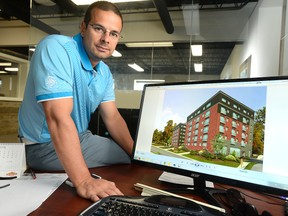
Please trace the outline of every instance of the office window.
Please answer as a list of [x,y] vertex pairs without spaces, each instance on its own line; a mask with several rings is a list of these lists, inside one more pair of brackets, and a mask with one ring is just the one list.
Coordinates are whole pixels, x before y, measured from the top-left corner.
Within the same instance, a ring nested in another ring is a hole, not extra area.
[[244,116],[243,118],[243,123],[248,124],[248,118],[247,120]]
[[238,115],[237,114],[233,112],[232,114],[232,118],[236,120],[238,119]]
[[220,123],[226,124],[225,123],[225,117],[221,116],[220,117]]
[[221,125],[219,127],[219,132],[224,133],[225,131],[224,132],[224,127],[225,126]]
[[208,140],[208,135],[206,134],[204,135],[203,136],[203,142]]
[[220,108],[220,113],[224,114],[224,115],[228,114],[226,112],[226,109],[223,107]]
[[[224,3],[217,7],[210,1],[193,1],[198,8],[199,17],[193,20],[193,26],[189,18],[194,10],[183,10],[183,1],[166,1],[174,29],[173,33],[168,33],[165,29],[165,23],[162,22],[155,5],[150,3],[142,3],[140,8],[138,3],[119,4],[120,10],[124,16],[123,37],[119,42],[116,49],[121,55],[115,55],[103,61],[109,66],[114,78],[116,90],[134,90],[134,80],[165,80],[165,82],[175,82],[179,81],[225,79],[244,77],[275,76],[288,74],[288,47],[286,46],[288,38],[284,37],[282,42],[279,46],[279,35],[287,31],[287,27],[281,24],[286,22],[286,4],[279,3],[279,1],[265,0],[261,1],[249,1],[242,7],[237,7],[238,4]],[[33,48],[43,37],[42,31],[46,34],[59,34],[73,36],[79,31],[78,27],[84,14],[82,8],[78,8],[69,1],[65,4],[61,4],[56,1],[49,1],[53,8],[42,1],[32,0],[28,13],[31,9],[31,23],[36,21],[43,24],[36,27],[19,26],[16,20],[9,20],[9,16],[3,16],[3,32],[9,31],[14,32],[22,28],[28,35],[20,34],[1,38],[2,42],[1,49],[8,49],[15,64],[22,64],[22,60],[30,59],[33,54],[28,48]],[[18,83],[20,73],[26,78],[29,60],[19,67],[19,73],[8,74],[16,77],[12,80],[14,86],[20,85],[18,89],[12,92],[2,89],[4,94],[22,98],[25,82]],[[195,71],[194,65],[200,58],[191,55],[191,45],[202,43],[203,49],[201,59],[203,66],[203,71],[199,73]],[[240,74],[239,66],[251,56],[250,73]],[[135,63],[145,70],[139,73],[127,65]],[[24,37],[32,40],[19,47],[19,40]],[[270,52],[262,52],[261,47],[267,47],[271,48]],[[167,42],[160,47],[157,43],[162,41]],[[267,25],[266,19],[275,25]],[[265,66],[267,61],[271,61],[269,67]],[[3,82],[6,75],[0,75]],[[19,56],[25,56],[18,59],[14,58]],[[147,29],[154,34],[148,34]],[[142,43],[135,44],[135,40]],[[134,42],[134,48],[130,45]],[[248,113],[252,117],[254,113]],[[199,2],[204,5],[199,6]],[[69,8],[74,8],[70,12]],[[279,52],[279,56],[274,55]],[[257,61],[253,61],[254,56]],[[10,10],[14,10],[13,6]],[[269,35],[269,39],[265,36]]]

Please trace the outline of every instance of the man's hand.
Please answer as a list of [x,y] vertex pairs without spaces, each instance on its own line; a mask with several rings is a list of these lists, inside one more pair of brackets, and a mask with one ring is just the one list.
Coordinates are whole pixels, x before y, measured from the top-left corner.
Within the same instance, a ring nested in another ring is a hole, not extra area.
[[123,193],[116,187],[115,183],[104,179],[95,179],[91,177],[90,178],[84,181],[80,184],[76,186],[76,188],[78,195],[84,198],[89,199],[94,202],[105,197],[112,195],[123,195]]

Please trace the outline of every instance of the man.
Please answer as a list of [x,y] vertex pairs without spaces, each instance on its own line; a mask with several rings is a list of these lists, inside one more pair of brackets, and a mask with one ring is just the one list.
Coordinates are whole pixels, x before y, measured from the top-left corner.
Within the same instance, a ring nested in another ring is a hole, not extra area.
[[[114,4],[103,1],[92,3],[87,10],[80,28],[80,33],[72,38],[59,35],[51,35],[40,41],[32,58],[23,101],[19,111],[19,136],[26,144],[26,155],[28,165],[34,169],[47,170],[65,170],[80,196],[95,201],[110,195],[118,195],[122,194],[113,182],[101,179],[96,180],[91,177],[88,168],[116,163],[130,163],[130,156],[132,151],[133,141],[130,135],[126,124],[116,108],[112,75],[107,65],[101,60],[111,56],[119,40],[123,22],[120,12]],[[113,140],[93,135],[87,130],[91,115],[97,107],[102,118]]]

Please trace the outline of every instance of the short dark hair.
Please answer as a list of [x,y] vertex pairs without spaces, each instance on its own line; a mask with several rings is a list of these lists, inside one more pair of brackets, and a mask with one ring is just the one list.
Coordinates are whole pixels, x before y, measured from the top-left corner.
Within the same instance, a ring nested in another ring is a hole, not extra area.
[[113,12],[121,18],[121,22],[123,27],[123,19],[122,15],[120,11],[116,5],[110,2],[106,1],[96,1],[90,5],[86,11],[84,18],[84,23],[86,24],[86,28],[89,22],[90,22],[93,9],[98,9],[106,11],[111,11]]

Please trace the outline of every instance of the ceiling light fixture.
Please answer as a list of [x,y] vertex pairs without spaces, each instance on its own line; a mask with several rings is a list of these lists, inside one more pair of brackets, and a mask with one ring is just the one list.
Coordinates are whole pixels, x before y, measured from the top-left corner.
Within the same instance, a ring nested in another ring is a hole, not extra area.
[[191,45],[192,55],[195,56],[202,56],[202,45]]
[[122,57],[122,54],[116,50],[114,50],[114,52],[112,54],[113,57]]
[[[94,2],[96,1],[94,0],[71,0],[74,4],[79,5],[89,5],[93,3]],[[151,1],[149,0],[110,0],[110,2],[115,3],[131,2],[144,1]]]
[[195,72],[202,72],[203,71],[203,67],[202,63],[196,63],[195,62],[194,67]]
[[15,72],[19,71],[19,69],[15,67],[14,68],[12,67],[7,67],[3,69],[6,71]]
[[135,63],[131,64],[128,64],[128,66],[132,68],[138,72],[144,72],[144,69],[140,67],[140,66]]
[[0,71],[0,74],[6,74],[8,72],[4,71]]
[[171,42],[141,42],[137,43],[125,43],[126,47],[173,47],[173,43]]
[[0,66],[11,66],[13,64],[10,62],[0,62]]
[[34,0],[35,2],[41,5],[48,6],[52,6],[56,5],[56,3],[50,0]]

